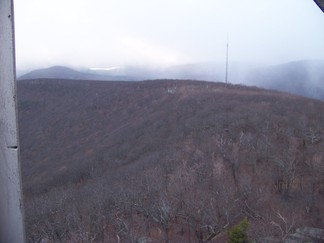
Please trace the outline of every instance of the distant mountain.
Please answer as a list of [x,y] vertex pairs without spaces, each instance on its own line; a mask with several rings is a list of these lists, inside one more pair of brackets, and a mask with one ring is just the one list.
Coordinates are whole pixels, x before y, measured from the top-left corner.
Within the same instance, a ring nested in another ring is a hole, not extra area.
[[[287,92],[317,99],[324,99],[324,61],[318,60],[304,60],[271,66],[254,63],[230,62],[228,72],[228,82],[235,84],[241,84],[250,85]],[[201,80],[217,82],[221,82],[225,80],[225,64],[221,62],[202,62],[197,63],[178,65],[167,67],[128,66],[117,68],[113,70],[96,70],[84,69],[78,71],[70,68],[59,66],[35,70],[19,77],[19,80],[28,79],[40,79],[44,78],[61,79],[96,80],[121,81],[135,81],[153,79],[180,79]]]
[[[125,66],[113,69],[107,71],[98,69],[99,70],[83,69],[78,70],[62,66],[54,66],[49,68],[39,69],[30,72],[19,76],[19,69],[17,73],[20,80],[49,78],[54,79],[68,79],[91,80],[101,80],[132,81],[155,79],[182,79],[199,80],[219,82],[224,80],[225,74],[225,64],[221,62],[201,62],[199,63],[193,63],[177,65],[166,67],[142,66]],[[229,78],[232,83],[242,83],[243,77],[247,71],[260,66],[260,65],[235,62],[229,64]]]
[[250,71],[246,77],[246,84],[251,84],[266,88],[278,90],[313,98],[320,99],[324,100],[324,61],[306,60],[302,60],[304,61],[299,61],[287,63],[279,65],[264,67],[253,70]]
[[18,80],[39,79],[49,78],[50,79],[63,79],[86,80],[107,80],[112,81],[112,80],[116,81],[127,80],[133,80],[134,78],[121,75],[111,75],[107,72],[102,72],[90,71],[84,70],[86,71],[78,71],[71,68],[66,67],[62,66],[53,66],[53,67],[41,69],[38,69],[25,74],[19,77]]

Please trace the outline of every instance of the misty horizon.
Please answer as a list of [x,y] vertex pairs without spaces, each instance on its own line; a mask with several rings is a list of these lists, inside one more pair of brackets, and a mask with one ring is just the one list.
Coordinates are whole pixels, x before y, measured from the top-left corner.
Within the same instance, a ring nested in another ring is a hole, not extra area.
[[108,2],[100,0],[64,1],[35,0],[29,1],[15,0],[16,65],[18,70],[29,70],[59,65],[77,68],[103,68],[129,66],[155,67],[159,68],[208,62],[224,63],[226,55],[226,44],[229,43],[229,62],[240,62],[267,65],[274,65],[301,60],[324,59],[324,48],[322,44],[324,37],[324,30],[322,26],[324,16],[320,10],[313,1],[305,0],[296,1],[290,0],[262,1],[250,0],[242,2],[228,1],[213,1],[209,0],[202,3],[196,0],[184,1],[166,1],[159,0],[148,2],[142,0],[134,2],[125,0],[121,1],[112,0]]
[[[47,68],[34,70],[26,73],[17,71],[17,76],[19,80],[30,79],[41,79],[45,78],[58,79],[94,80],[109,81],[132,81],[173,79],[192,80],[216,82],[226,82],[225,73],[225,63],[209,62],[204,63],[199,63],[166,67],[157,67],[151,68],[143,66],[125,66],[105,68],[82,68],[76,69],[63,66],[54,66]],[[323,83],[324,73],[324,60],[302,60],[275,65],[266,65],[247,63],[230,62],[228,65],[228,82],[232,84],[239,84],[243,85],[254,86],[282,91],[323,100],[324,98],[324,87]]]

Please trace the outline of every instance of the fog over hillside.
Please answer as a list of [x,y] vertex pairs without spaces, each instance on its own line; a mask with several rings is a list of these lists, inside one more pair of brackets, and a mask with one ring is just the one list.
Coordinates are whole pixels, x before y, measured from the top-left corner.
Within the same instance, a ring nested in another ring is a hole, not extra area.
[[252,84],[257,86],[279,90],[314,98],[320,99],[324,99],[324,61],[306,60],[308,61],[299,61],[287,63],[282,65],[278,65],[256,69],[248,73],[246,80],[247,84]]
[[[237,84],[243,84],[278,90],[313,98],[320,99],[324,99],[324,60],[302,60],[278,65],[267,65],[255,63],[250,63],[230,62],[228,70],[228,79],[230,83]],[[190,64],[176,65],[165,68],[160,67],[134,66],[129,66],[113,67],[110,69],[92,69],[80,68],[76,70],[64,67],[53,67],[44,69],[34,70],[19,77],[19,79],[32,79],[43,78],[93,80],[130,81],[135,81],[151,79],[185,79],[223,82],[225,78],[225,63],[219,62],[204,62]]]

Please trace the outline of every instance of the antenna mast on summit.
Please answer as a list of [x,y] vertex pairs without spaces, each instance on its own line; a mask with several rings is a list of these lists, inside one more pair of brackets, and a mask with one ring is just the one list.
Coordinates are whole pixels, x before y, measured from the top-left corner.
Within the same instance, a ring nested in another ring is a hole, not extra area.
[[228,81],[228,57],[229,43],[229,38],[227,34],[227,38],[226,51],[226,63],[225,78],[225,82],[227,85]]

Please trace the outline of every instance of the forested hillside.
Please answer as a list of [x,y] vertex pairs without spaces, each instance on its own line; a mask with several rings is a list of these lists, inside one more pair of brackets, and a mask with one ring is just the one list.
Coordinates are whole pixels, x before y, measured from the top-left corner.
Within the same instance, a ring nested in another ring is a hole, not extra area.
[[283,240],[298,228],[306,226],[324,228],[324,102],[278,92],[250,87],[217,83],[176,80],[159,80],[140,82],[112,82],[42,79],[18,81],[19,117],[22,168],[28,242],[38,242],[45,239],[52,241],[66,242],[224,242],[228,237],[227,231],[246,218],[248,223],[247,234],[250,240],[258,242],[274,242]]

